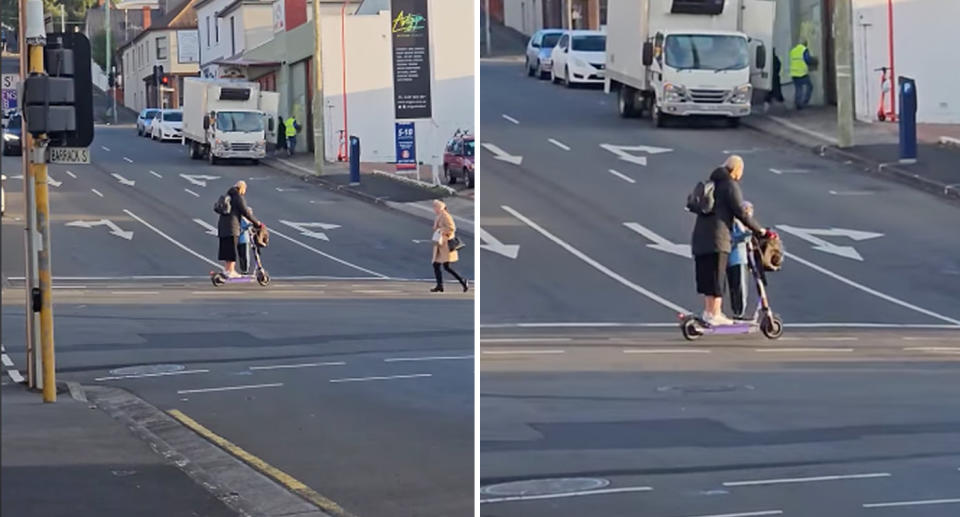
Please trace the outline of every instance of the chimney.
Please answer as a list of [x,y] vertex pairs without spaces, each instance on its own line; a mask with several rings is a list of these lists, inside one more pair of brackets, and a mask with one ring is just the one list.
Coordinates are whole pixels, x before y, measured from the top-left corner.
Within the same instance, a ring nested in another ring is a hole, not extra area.
[[143,21],[142,26],[144,30],[151,26],[151,11],[149,6],[143,6],[142,9],[142,15]]

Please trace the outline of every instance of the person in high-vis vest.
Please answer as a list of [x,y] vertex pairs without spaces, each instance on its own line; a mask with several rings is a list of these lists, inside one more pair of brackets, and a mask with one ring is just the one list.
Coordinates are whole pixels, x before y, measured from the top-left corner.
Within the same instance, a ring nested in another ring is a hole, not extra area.
[[296,148],[296,137],[301,127],[294,117],[290,116],[284,122],[284,128],[287,140],[287,150],[288,156],[293,156]]
[[809,68],[811,61],[809,50],[805,40],[792,48],[789,54],[790,64],[790,72],[795,92],[795,105],[798,111],[802,109],[809,103],[812,94],[813,86],[809,76]]

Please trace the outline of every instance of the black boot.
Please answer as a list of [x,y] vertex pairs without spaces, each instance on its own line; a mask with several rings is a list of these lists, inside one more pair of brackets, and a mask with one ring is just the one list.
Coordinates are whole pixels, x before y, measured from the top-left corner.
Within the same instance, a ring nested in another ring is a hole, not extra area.
[[444,289],[442,285],[438,285],[430,290],[430,292],[436,293],[437,292],[444,292]]

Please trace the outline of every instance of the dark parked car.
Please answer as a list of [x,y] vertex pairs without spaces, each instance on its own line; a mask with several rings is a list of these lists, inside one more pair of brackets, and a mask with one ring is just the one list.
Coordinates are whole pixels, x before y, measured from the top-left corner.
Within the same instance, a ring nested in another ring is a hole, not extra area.
[[459,130],[448,143],[444,151],[443,166],[444,178],[448,184],[454,184],[462,178],[467,188],[473,188],[475,184],[475,175],[474,164],[475,148],[474,137]]
[[8,121],[2,132],[3,146],[3,155],[22,155],[22,120],[20,112],[11,115]]

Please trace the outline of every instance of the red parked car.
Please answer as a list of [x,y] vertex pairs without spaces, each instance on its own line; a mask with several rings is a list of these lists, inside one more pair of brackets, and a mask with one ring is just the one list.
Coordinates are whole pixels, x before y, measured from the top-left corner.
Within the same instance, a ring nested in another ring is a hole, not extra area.
[[467,188],[473,188],[475,184],[474,155],[475,157],[474,137],[463,130],[458,130],[447,144],[444,151],[443,166],[443,173],[444,179],[448,184],[452,185],[462,178]]

